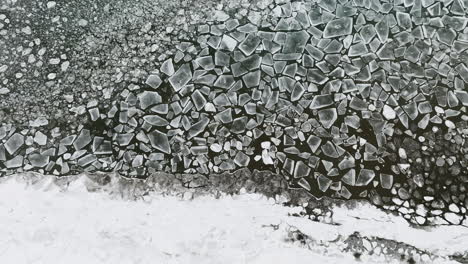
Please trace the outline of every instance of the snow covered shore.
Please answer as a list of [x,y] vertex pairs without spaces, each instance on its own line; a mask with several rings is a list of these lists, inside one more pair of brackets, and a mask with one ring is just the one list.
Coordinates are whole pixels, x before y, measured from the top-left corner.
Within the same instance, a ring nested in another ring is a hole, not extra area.
[[[401,218],[392,216],[366,205],[353,209],[333,208],[333,224],[314,222],[303,217],[292,216],[302,212],[302,207],[293,208],[280,205],[273,199],[255,194],[243,194],[232,196],[224,196],[218,199],[209,196],[186,200],[177,197],[152,194],[140,200],[130,201],[113,197],[104,192],[89,192],[80,180],[73,181],[65,191],[46,183],[28,185],[14,177],[0,182],[0,263],[114,263],[182,263],[356,263],[407,263],[413,261],[417,263],[458,263],[448,257],[465,253],[468,242],[468,228],[451,226],[440,226],[429,230],[413,228]],[[358,254],[350,249],[361,244],[366,254]],[[398,259],[394,254],[411,255],[411,261]],[[402,246],[399,250],[391,247],[393,241]],[[356,243],[349,240],[353,237],[362,238]]]

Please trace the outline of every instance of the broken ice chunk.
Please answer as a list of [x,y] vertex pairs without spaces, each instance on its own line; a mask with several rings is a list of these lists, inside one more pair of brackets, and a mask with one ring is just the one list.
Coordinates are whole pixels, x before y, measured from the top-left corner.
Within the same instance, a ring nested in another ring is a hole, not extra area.
[[143,119],[150,124],[154,126],[166,126],[170,123],[168,121],[159,116],[155,115],[147,115],[149,116],[144,116]]
[[410,29],[412,28],[412,24],[410,14],[401,12],[396,12],[396,16],[398,25],[402,28],[405,29]]
[[305,89],[302,84],[298,82],[299,83],[296,83],[293,90],[291,94],[291,101],[294,101],[292,102],[299,100],[301,98],[305,91]]
[[24,136],[20,134],[16,133],[10,137],[6,142],[5,145],[4,144],[6,150],[12,155],[24,144]]
[[317,176],[317,181],[319,189],[323,192],[326,192],[329,188],[332,183],[332,180],[331,180],[325,176],[321,175],[318,178]]
[[215,54],[215,65],[220,66],[224,66],[228,67],[230,63],[230,56],[225,53],[220,51],[216,51]]
[[190,127],[189,131],[188,132],[188,139],[190,139],[196,136],[205,130],[206,127],[210,121],[210,119],[205,117]]
[[240,167],[245,167],[249,164],[250,160],[250,157],[244,153],[240,151],[235,155],[234,162]]
[[251,88],[259,85],[261,75],[259,70],[258,70],[254,72],[251,72],[243,76],[242,78],[247,88]]
[[321,143],[321,138],[314,135],[311,135],[307,140],[307,144],[308,144],[312,152],[315,153],[319,147]]
[[192,100],[198,112],[199,111],[204,107],[207,102],[207,101],[204,96],[203,96],[199,90],[196,90],[196,91],[192,93]]
[[191,69],[189,64],[184,64],[179,68],[175,74],[170,77],[169,80],[170,83],[176,92],[177,92],[183,88],[192,78],[192,74]]
[[367,169],[361,169],[356,182],[356,186],[366,186],[373,180],[375,176],[375,172],[371,170]]
[[382,43],[385,43],[387,40],[389,32],[389,27],[386,19],[385,18],[376,24],[375,29],[378,37]]
[[237,45],[237,41],[233,38],[228,35],[223,35],[222,40],[221,38],[221,43],[219,48],[222,50],[234,51],[234,50]]
[[387,120],[391,120],[396,118],[396,112],[389,106],[385,104],[382,110],[382,114]]
[[373,25],[364,25],[360,30],[360,34],[363,39],[365,44],[369,44],[376,34],[376,31]]
[[302,53],[304,50],[305,45],[307,42],[310,36],[309,35],[306,31],[299,31],[293,32],[295,31],[291,32],[288,32],[287,34],[285,43],[283,47],[283,53]]
[[199,58],[198,58],[195,60],[197,64],[201,66],[204,70],[210,70],[214,69],[215,66],[213,60],[212,56],[204,56]]
[[40,131],[37,131],[34,138],[34,142],[35,142],[39,145],[46,145],[47,141],[47,136]]
[[90,131],[86,129],[83,129],[80,133],[76,139],[73,144],[76,150],[80,150],[85,147],[92,141],[90,133]]
[[145,110],[147,108],[156,104],[158,104],[162,102],[162,99],[160,95],[156,92],[145,91],[145,92],[139,94],[138,97],[138,101],[139,99],[141,109]]
[[215,81],[214,86],[217,87],[221,88],[226,89],[230,88],[234,83],[235,81],[233,76],[231,75],[222,75]]
[[296,165],[294,171],[294,177],[296,178],[300,178],[309,176],[311,170],[309,166],[307,166],[303,161],[299,161],[295,163],[297,164]]
[[368,53],[368,50],[366,46],[363,42],[361,42],[356,44],[355,44],[351,46],[348,52],[348,56],[352,57],[355,56],[360,56],[365,54]]
[[239,49],[247,56],[250,56],[257,48],[261,41],[254,33],[249,33],[243,42],[239,45]]
[[355,186],[356,184],[356,177],[355,170],[353,169],[351,169],[345,173],[341,179],[341,181],[351,186]]
[[453,29],[449,28],[440,28],[437,32],[437,36],[439,41],[449,46],[452,46],[453,42],[455,39],[457,34],[456,33]]
[[147,135],[150,141],[152,146],[156,149],[168,154],[172,153],[171,152],[171,149],[169,143],[168,138],[166,134],[159,131],[157,130],[155,130]]
[[218,120],[222,123],[228,123],[232,122],[232,112],[231,108],[229,108],[215,115],[215,118]]
[[146,81],[146,83],[154,89],[158,88],[161,85],[162,81],[159,76],[160,75],[153,74],[151,75],[149,75]]
[[234,120],[231,127],[231,132],[238,134],[243,132],[245,131],[245,127],[248,119],[246,116],[242,116],[235,119]]
[[28,158],[30,162],[33,167],[41,168],[45,166],[49,163],[49,156],[43,155],[36,153],[35,154],[31,154]]
[[393,176],[388,174],[381,173],[380,176],[380,183],[382,187],[382,188],[389,189],[393,186]]
[[333,96],[330,94],[326,94],[322,95],[318,95],[314,96],[310,105],[310,109],[319,109],[328,106],[332,105],[334,101],[333,100]]
[[345,18],[341,18],[333,20],[327,23],[323,32],[323,37],[326,38],[331,38],[351,34],[352,32],[353,19],[349,17],[343,17]]
[[23,161],[24,159],[22,155],[19,155],[5,162],[4,165],[9,169],[21,167],[23,165]]
[[337,119],[337,112],[335,108],[328,108],[330,109],[325,109],[318,111],[319,120],[324,127],[324,128],[328,128],[327,129],[331,127]]
[[172,76],[175,72],[174,66],[173,63],[172,58],[170,58],[163,62],[163,63],[160,68],[160,71],[164,73],[169,76]]

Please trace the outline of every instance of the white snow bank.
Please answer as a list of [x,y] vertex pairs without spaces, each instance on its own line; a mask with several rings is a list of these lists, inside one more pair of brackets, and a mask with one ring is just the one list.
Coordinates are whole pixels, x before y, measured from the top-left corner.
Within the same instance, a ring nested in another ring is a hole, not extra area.
[[[285,241],[286,230],[291,224],[317,240],[332,241],[338,234],[347,235],[359,230],[364,235],[382,236],[409,243],[423,249],[435,250],[439,253],[453,252],[468,244],[468,229],[445,227],[429,232],[410,228],[406,222],[370,207],[364,207],[353,210],[339,208],[335,210],[335,220],[343,225],[338,226],[323,224],[288,215],[301,209],[283,207],[260,195],[246,194],[218,199],[202,197],[187,202],[174,197],[151,196],[148,201],[128,201],[112,199],[105,193],[89,193],[78,180],[65,192],[50,188],[46,191],[35,186],[29,187],[12,179],[0,183],[0,263],[45,263],[49,264],[60,263],[110,263],[115,264],[126,263],[217,263],[256,263],[356,263],[351,254],[341,252],[336,248],[318,248],[311,250]],[[388,260],[369,259],[369,263],[388,263]],[[358,215],[366,219],[359,220],[349,215]],[[279,225],[279,229],[274,229],[272,225]]]

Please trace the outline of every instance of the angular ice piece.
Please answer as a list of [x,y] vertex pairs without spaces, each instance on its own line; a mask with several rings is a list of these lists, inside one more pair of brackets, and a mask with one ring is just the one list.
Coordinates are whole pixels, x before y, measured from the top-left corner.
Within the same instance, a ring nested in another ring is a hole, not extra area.
[[187,62],[186,64],[182,65],[175,73],[175,74],[170,77],[169,80],[170,83],[176,92],[180,91],[192,78],[192,74],[190,66]]
[[389,106],[385,104],[382,109],[382,115],[388,120],[392,120],[396,118],[396,112]]
[[309,43],[306,47],[307,52],[312,56],[312,58],[318,61],[322,60],[324,56],[324,52],[323,52],[319,49],[318,48],[313,46],[310,44]]
[[213,60],[212,56],[204,56],[199,58],[198,58],[195,60],[197,64],[201,66],[204,70],[210,70],[214,69],[215,66]]
[[146,91],[144,92],[139,94],[138,97],[138,101],[139,99],[141,109],[145,110],[147,108],[154,105],[158,104],[162,102],[162,98],[161,97],[157,92]]
[[464,91],[455,91],[455,94],[456,96],[461,102],[464,106],[468,106],[468,92]]
[[192,100],[197,110],[198,111],[199,111],[204,107],[207,102],[207,101],[204,96],[203,96],[199,90],[196,90],[196,91],[192,93]]
[[152,147],[153,147],[158,150],[163,152],[169,154],[171,153],[171,149],[169,143],[168,138],[166,134],[161,132],[157,130],[155,130],[147,135],[151,143]]
[[42,145],[40,146],[46,145],[47,141],[47,136],[40,131],[38,131],[35,133],[34,142],[35,142],[40,145]]
[[222,40],[221,38],[221,43],[219,48],[222,50],[234,51],[235,47],[237,46],[237,42],[235,39],[228,35],[223,35]]
[[189,131],[188,132],[188,139],[190,139],[194,137],[203,132],[208,124],[209,124],[210,120],[210,119],[205,117],[190,127]]
[[327,141],[326,143],[321,146],[321,149],[324,155],[325,155],[332,158],[338,158],[340,155],[334,145],[331,141]]
[[149,116],[144,116],[143,119],[150,124],[154,126],[166,126],[170,123],[168,121],[161,117],[156,115],[147,115]]
[[387,41],[389,32],[389,27],[386,19],[385,18],[383,19],[375,25],[375,29],[378,37],[382,43],[385,43]]
[[366,186],[373,180],[375,176],[375,172],[371,170],[367,169],[361,169],[356,182],[356,186]]
[[308,33],[305,31],[295,31],[291,32],[288,32],[287,34],[285,43],[283,47],[283,53],[302,53],[304,50],[305,45],[310,37]]
[[150,86],[154,89],[158,88],[161,85],[162,81],[159,76],[160,75],[154,74],[150,75],[149,75],[146,81],[146,84]]
[[291,94],[291,101],[294,101],[292,102],[299,100],[301,98],[305,91],[305,89],[302,84],[298,82],[299,83],[296,83],[293,90]]
[[352,195],[351,193],[346,186],[341,186],[341,189],[340,194],[343,198],[348,199],[350,199]]
[[341,181],[351,186],[355,186],[356,184],[356,174],[354,169],[350,169],[349,171],[345,173],[343,177],[342,176]]
[[308,191],[312,190],[311,189],[311,187],[307,180],[305,178],[301,178],[300,180],[299,178],[298,185],[299,185],[303,188],[307,190]]
[[169,76],[172,76],[175,72],[175,70],[173,64],[172,58],[170,58],[163,62],[163,63],[160,68],[160,71],[164,73]]
[[223,93],[219,95],[213,100],[213,103],[217,106],[230,106],[231,104],[231,103],[228,98],[226,94],[224,93]]
[[349,107],[355,110],[362,111],[368,110],[368,104],[363,100],[356,96],[354,96],[351,100]]
[[250,88],[258,86],[260,82],[260,79],[261,75],[259,70],[258,70],[254,72],[251,72],[243,76],[242,78],[247,88]]
[[245,167],[249,164],[250,160],[250,157],[241,151],[238,151],[234,159],[235,164],[236,164],[240,167]]
[[16,133],[10,137],[6,142],[5,145],[4,145],[9,154],[13,155],[24,143],[24,136],[18,133]]
[[307,70],[307,80],[316,84],[323,84],[329,79],[318,69],[314,68]]
[[5,148],[3,144],[0,144],[0,161],[5,161],[6,159],[6,157]]
[[35,167],[41,168],[45,166],[49,163],[49,156],[43,155],[36,153],[32,154],[30,154],[28,158],[32,166]]
[[98,108],[96,107],[94,107],[88,110],[88,113],[89,111],[91,121],[95,121],[100,117],[100,113]]
[[333,96],[330,94],[325,94],[323,95],[318,95],[314,96],[310,105],[310,109],[319,109],[333,104]]
[[341,18],[333,20],[327,23],[323,32],[323,37],[326,38],[331,38],[351,34],[352,32],[353,19],[349,17],[343,17],[345,18]]
[[294,171],[294,178],[300,178],[309,176],[311,170],[309,166],[307,166],[303,161],[299,161],[295,163],[297,164],[296,165]]
[[227,89],[231,87],[235,82],[234,77],[231,75],[221,75],[216,81],[214,84],[215,87],[224,88],[222,89]]
[[397,12],[396,11],[396,16],[398,25],[402,28],[405,29],[410,29],[412,28],[412,24],[410,15],[409,13]]
[[223,123],[231,123],[233,119],[232,118],[232,112],[231,108],[229,108],[215,115],[217,116],[214,117]]
[[73,144],[76,150],[80,150],[88,145],[92,140],[90,133],[91,132],[87,129],[83,129],[80,133],[76,139]]
[[22,166],[23,165],[23,161],[24,159],[22,155],[19,155],[5,162],[4,165],[5,165],[7,169],[17,168]]
[[121,146],[128,146],[135,135],[132,133],[122,133],[120,134],[116,134],[114,140]]
[[215,65],[220,66],[224,66],[228,67],[230,63],[230,56],[225,53],[220,51],[216,51],[215,54]]
[[323,192],[326,192],[329,188],[333,181],[326,177],[322,175],[318,176],[320,177],[317,177],[318,188]]
[[388,174],[381,173],[380,176],[380,183],[382,187],[382,188],[387,189],[391,189],[393,185],[393,176]]
[[342,50],[343,46],[344,45],[340,42],[334,39],[327,45],[327,46],[324,50],[324,52],[329,53],[338,53]]
[[324,9],[332,13],[334,12],[336,8],[337,2],[336,0],[320,0],[322,1],[318,1],[318,5]]
[[455,31],[453,29],[449,28],[440,28],[437,32],[437,36],[439,41],[449,46],[452,46],[453,42],[455,39],[457,35]]
[[231,127],[231,132],[234,133],[238,134],[243,132],[245,131],[245,127],[248,120],[249,119],[245,116],[244,116],[234,119],[234,120]]
[[363,42],[361,42],[356,44],[355,44],[351,46],[348,52],[348,56],[352,57],[355,56],[360,56],[365,54],[368,53],[368,50],[366,46]]
[[260,56],[256,54],[253,55],[241,61],[242,66],[246,69],[250,71],[254,70],[259,68],[260,65],[262,60]]
[[249,33],[243,42],[239,45],[239,49],[247,56],[250,56],[257,48],[261,41],[254,33]]
[[455,67],[455,68],[458,73],[465,83],[468,83],[468,68],[465,64],[461,63]]
[[322,139],[321,138],[314,135],[311,135],[307,140],[307,144],[308,144],[313,154],[314,153],[315,153],[319,147],[322,141]]
[[363,39],[365,44],[369,44],[376,34],[376,31],[373,25],[364,25],[360,30],[360,34]]
[[337,112],[335,108],[328,108],[330,109],[325,109],[318,111],[319,120],[324,127],[325,128],[327,129],[331,127],[337,119]]

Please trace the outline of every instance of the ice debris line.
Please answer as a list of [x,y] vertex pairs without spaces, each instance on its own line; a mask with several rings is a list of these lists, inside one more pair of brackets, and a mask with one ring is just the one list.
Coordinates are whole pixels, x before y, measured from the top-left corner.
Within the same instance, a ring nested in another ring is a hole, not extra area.
[[153,171],[208,174],[234,171],[240,168],[264,169],[284,175],[292,187],[304,188],[316,196],[328,196],[345,199],[366,198],[376,205],[402,214],[405,218],[422,225],[437,220],[452,224],[466,223],[468,143],[467,105],[468,57],[467,1],[458,0],[450,1],[419,0],[409,1],[348,1],[325,0],[272,3],[242,22],[219,10],[214,13],[213,21],[199,26],[196,39],[180,43],[176,54],[167,60],[147,78],[146,84],[128,89],[116,96],[111,109],[101,110],[96,102],[89,103],[84,114],[89,115],[91,123],[64,137],[54,129],[46,130],[47,120],[32,122],[30,128],[23,130],[4,123],[0,128],[0,174],[33,170],[60,175],[72,174],[78,171],[115,171],[131,177],[144,177]]

